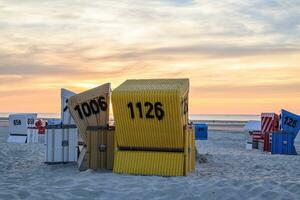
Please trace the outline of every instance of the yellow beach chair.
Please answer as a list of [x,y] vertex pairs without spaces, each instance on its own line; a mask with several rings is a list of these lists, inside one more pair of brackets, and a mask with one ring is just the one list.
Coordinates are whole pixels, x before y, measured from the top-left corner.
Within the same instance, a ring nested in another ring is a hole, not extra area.
[[184,176],[195,169],[194,161],[195,157],[193,129],[190,129],[188,125],[188,105],[189,83],[189,79],[151,79],[149,80],[127,80],[112,92],[112,103],[116,128],[116,145],[114,165],[113,171],[117,173],[124,173],[169,176]]

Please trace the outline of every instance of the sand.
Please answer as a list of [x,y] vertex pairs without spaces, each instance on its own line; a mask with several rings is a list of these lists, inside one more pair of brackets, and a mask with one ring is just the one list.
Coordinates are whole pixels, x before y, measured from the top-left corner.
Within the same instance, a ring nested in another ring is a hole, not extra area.
[[197,160],[206,163],[198,163],[196,172],[186,177],[172,177],[138,176],[114,174],[108,171],[94,171],[90,170],[83,172],[78,171],[76,165],[71,164],[49,165],[44,164],[44,144],[6,144],[7,133],[0,134],[0,199],[250,199],[300,199],[300,156],[272,155],[255,150],[250,151],[244,150],[245,136],[240,133],[210,132],[208,141],[197,141],[198,150],[201,154]]

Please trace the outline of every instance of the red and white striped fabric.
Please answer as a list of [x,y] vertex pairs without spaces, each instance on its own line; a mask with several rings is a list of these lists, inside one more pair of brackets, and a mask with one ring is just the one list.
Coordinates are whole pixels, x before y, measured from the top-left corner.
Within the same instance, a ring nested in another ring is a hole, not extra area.
[[268,151],[270,150],[271,136],[272,132],[277,131],[278,131],[279,127],[279,116],[275,113],[262,113],[261,116],[261,131],[264,137],[264,151]]
[[274,132],[272,131],[277,131],[279,127],[279,116],[275,113],[262,113],[261,116],[261,130],[262,134],[269,133]]

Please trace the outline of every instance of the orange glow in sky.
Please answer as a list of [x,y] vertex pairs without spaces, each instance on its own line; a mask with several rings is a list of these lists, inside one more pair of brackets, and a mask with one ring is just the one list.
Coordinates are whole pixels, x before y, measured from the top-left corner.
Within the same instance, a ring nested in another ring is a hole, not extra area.
[[127,79],[158,78],[189,78],[191,83],[190,100],[190,114],[257,114],[263,112],[278,111],[283,107],[300,115],[300,4],[295,1],[220,1],[198,0],[126,1],[43,1],[12,1],[0,1],[0,112],[60,112],[60,87],[79,92],[111,81],[113,89]]

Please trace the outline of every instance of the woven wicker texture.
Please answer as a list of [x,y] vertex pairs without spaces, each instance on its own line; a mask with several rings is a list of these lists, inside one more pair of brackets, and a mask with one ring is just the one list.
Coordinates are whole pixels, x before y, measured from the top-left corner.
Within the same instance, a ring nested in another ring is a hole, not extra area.
[[114,172],[117,173],[142,174],[149,175],[174,176],[180,176],[185,175],[184,162],[184,153],[159,152],[141,151],[117,151],[115,155]]
[[114,113],[114,117],[116,125],[116,138],[118,146],[145,147],[150,147],[157,148],[161,147],[170,148],[184,148],[184,127],[188,122],[188,111],[185,112],[185,104],[187,108],[188,101],[189,81],[188,79],[155,79],[153,80],[128,80],[115,89],[112,94],[112,102]]
[[148,151],[140,151],[120,150],[116,150],[115,153],[114,166],[113,171],[116,173],[120,173],[139,174],[148,175],[171,176],[185,176],[189,173],[195,170],[195,160],[196,156],[195,141],[194,130],[192,126],[185,131],[186,147],[184,148],[184,152],[170,152]]

